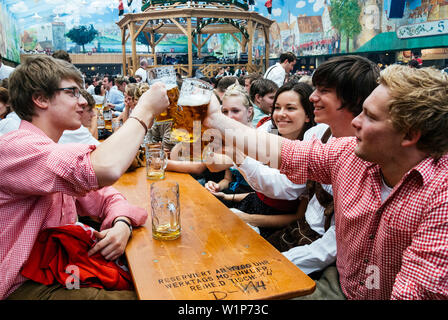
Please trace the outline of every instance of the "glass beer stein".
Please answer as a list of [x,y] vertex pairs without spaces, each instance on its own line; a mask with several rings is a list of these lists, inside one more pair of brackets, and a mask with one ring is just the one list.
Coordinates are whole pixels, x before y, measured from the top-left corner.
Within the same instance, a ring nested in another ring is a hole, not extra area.
[[156,122],[161,122],[170,121],[173,119],[172,115],[172,111],[177,108],[177,103],[179,96],[179,90],[177,84],[176,78],[176,74],[175,70],[173,66],[169,66],[167,67],[162,67],[154,68],[150,70],[150,74],[152,75],[152,79],[150,81],[151,84],[158,82],[162,82],[166,85],[167,89],[167,97],[168,95],[170,105],[167,109],[167,111],[160,114],[155,118]]

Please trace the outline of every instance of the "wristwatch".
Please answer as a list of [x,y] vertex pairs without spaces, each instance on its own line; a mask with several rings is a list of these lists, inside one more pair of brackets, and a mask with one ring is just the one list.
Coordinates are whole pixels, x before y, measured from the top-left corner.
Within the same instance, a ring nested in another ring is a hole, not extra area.
[[127,224],[130,230],[130,234],[132,235],[132,233],[133,229],[131,224],[127,221],[123,219],[116,219],[114,223],[114,225],[118,222],[120,221],[126,224],[126,226]]

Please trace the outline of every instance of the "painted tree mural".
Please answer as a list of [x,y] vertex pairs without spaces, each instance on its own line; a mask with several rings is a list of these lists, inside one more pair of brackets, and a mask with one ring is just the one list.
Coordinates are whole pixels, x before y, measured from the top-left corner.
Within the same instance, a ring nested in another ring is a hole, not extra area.
[[83,51],[85,54],[85,44],[87,44],[93,41],[98,34],[99,34],[97,30],[91,25],[87,28],[86,26],[82,25],[83,26],[73,27],[73,28],[69,30],[70,31],[64,35],[70,39],[70,40],[79,45],[82,46]]
[[359,5],[358,0],[331,0],[329,8],[329,13],[331,22],[333,26],[338,32],[341,36],[345,36],[346,40],[346,52],[349,52],[349,40],[352,39],[362,31],[362,27],[359,21],[359,18],[361,13],[361,9]]

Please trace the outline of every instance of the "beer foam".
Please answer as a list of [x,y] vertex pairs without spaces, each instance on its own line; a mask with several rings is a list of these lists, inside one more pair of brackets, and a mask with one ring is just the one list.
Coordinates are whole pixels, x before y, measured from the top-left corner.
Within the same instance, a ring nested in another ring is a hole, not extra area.
[[183,96],[179,98],[178,103],[179,106],[189,106],[194,107],[192,106],[208,105],[210,100],[208,96],[200,94],[195,95]]

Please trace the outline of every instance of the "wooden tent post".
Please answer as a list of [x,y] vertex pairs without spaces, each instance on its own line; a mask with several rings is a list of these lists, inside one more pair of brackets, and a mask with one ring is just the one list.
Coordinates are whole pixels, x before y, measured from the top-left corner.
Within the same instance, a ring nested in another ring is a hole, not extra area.
[[121,29],[122,33],[121,36],[122,34],[122,66],[123,75],[127,75],[126,60],[126,35],[125,37],[126,32],[126,28],[122,28],[124,29]]
[[263,28],[264,32],[265,42],[265,69],[266,71],[269,67],[269,58],[270,52],[269,54],[270,47],[270,43],[269,28],[265,26]]
[[248,20],[248,30],[249,38],[247,42],[248,51],[247,49],[248,57],[248,64],[251,65],[253,64],[252,58],[253,52],[252,54],[253,48],[253,39],[254,35],[253,24],[252,20]]
[[188,47],[188,73],[189,77],[192,77],[193,71],[193,57],[192,38],[192,26],[191,17],[188,17],[187,20],[187,27]]
[[137,56],[136,43],[135,28],[135,24],[136,23],[132,22],[130,24],[130,34],[132,46],[132,66],[133,74],[134,76],[137,69],[138,69]]

